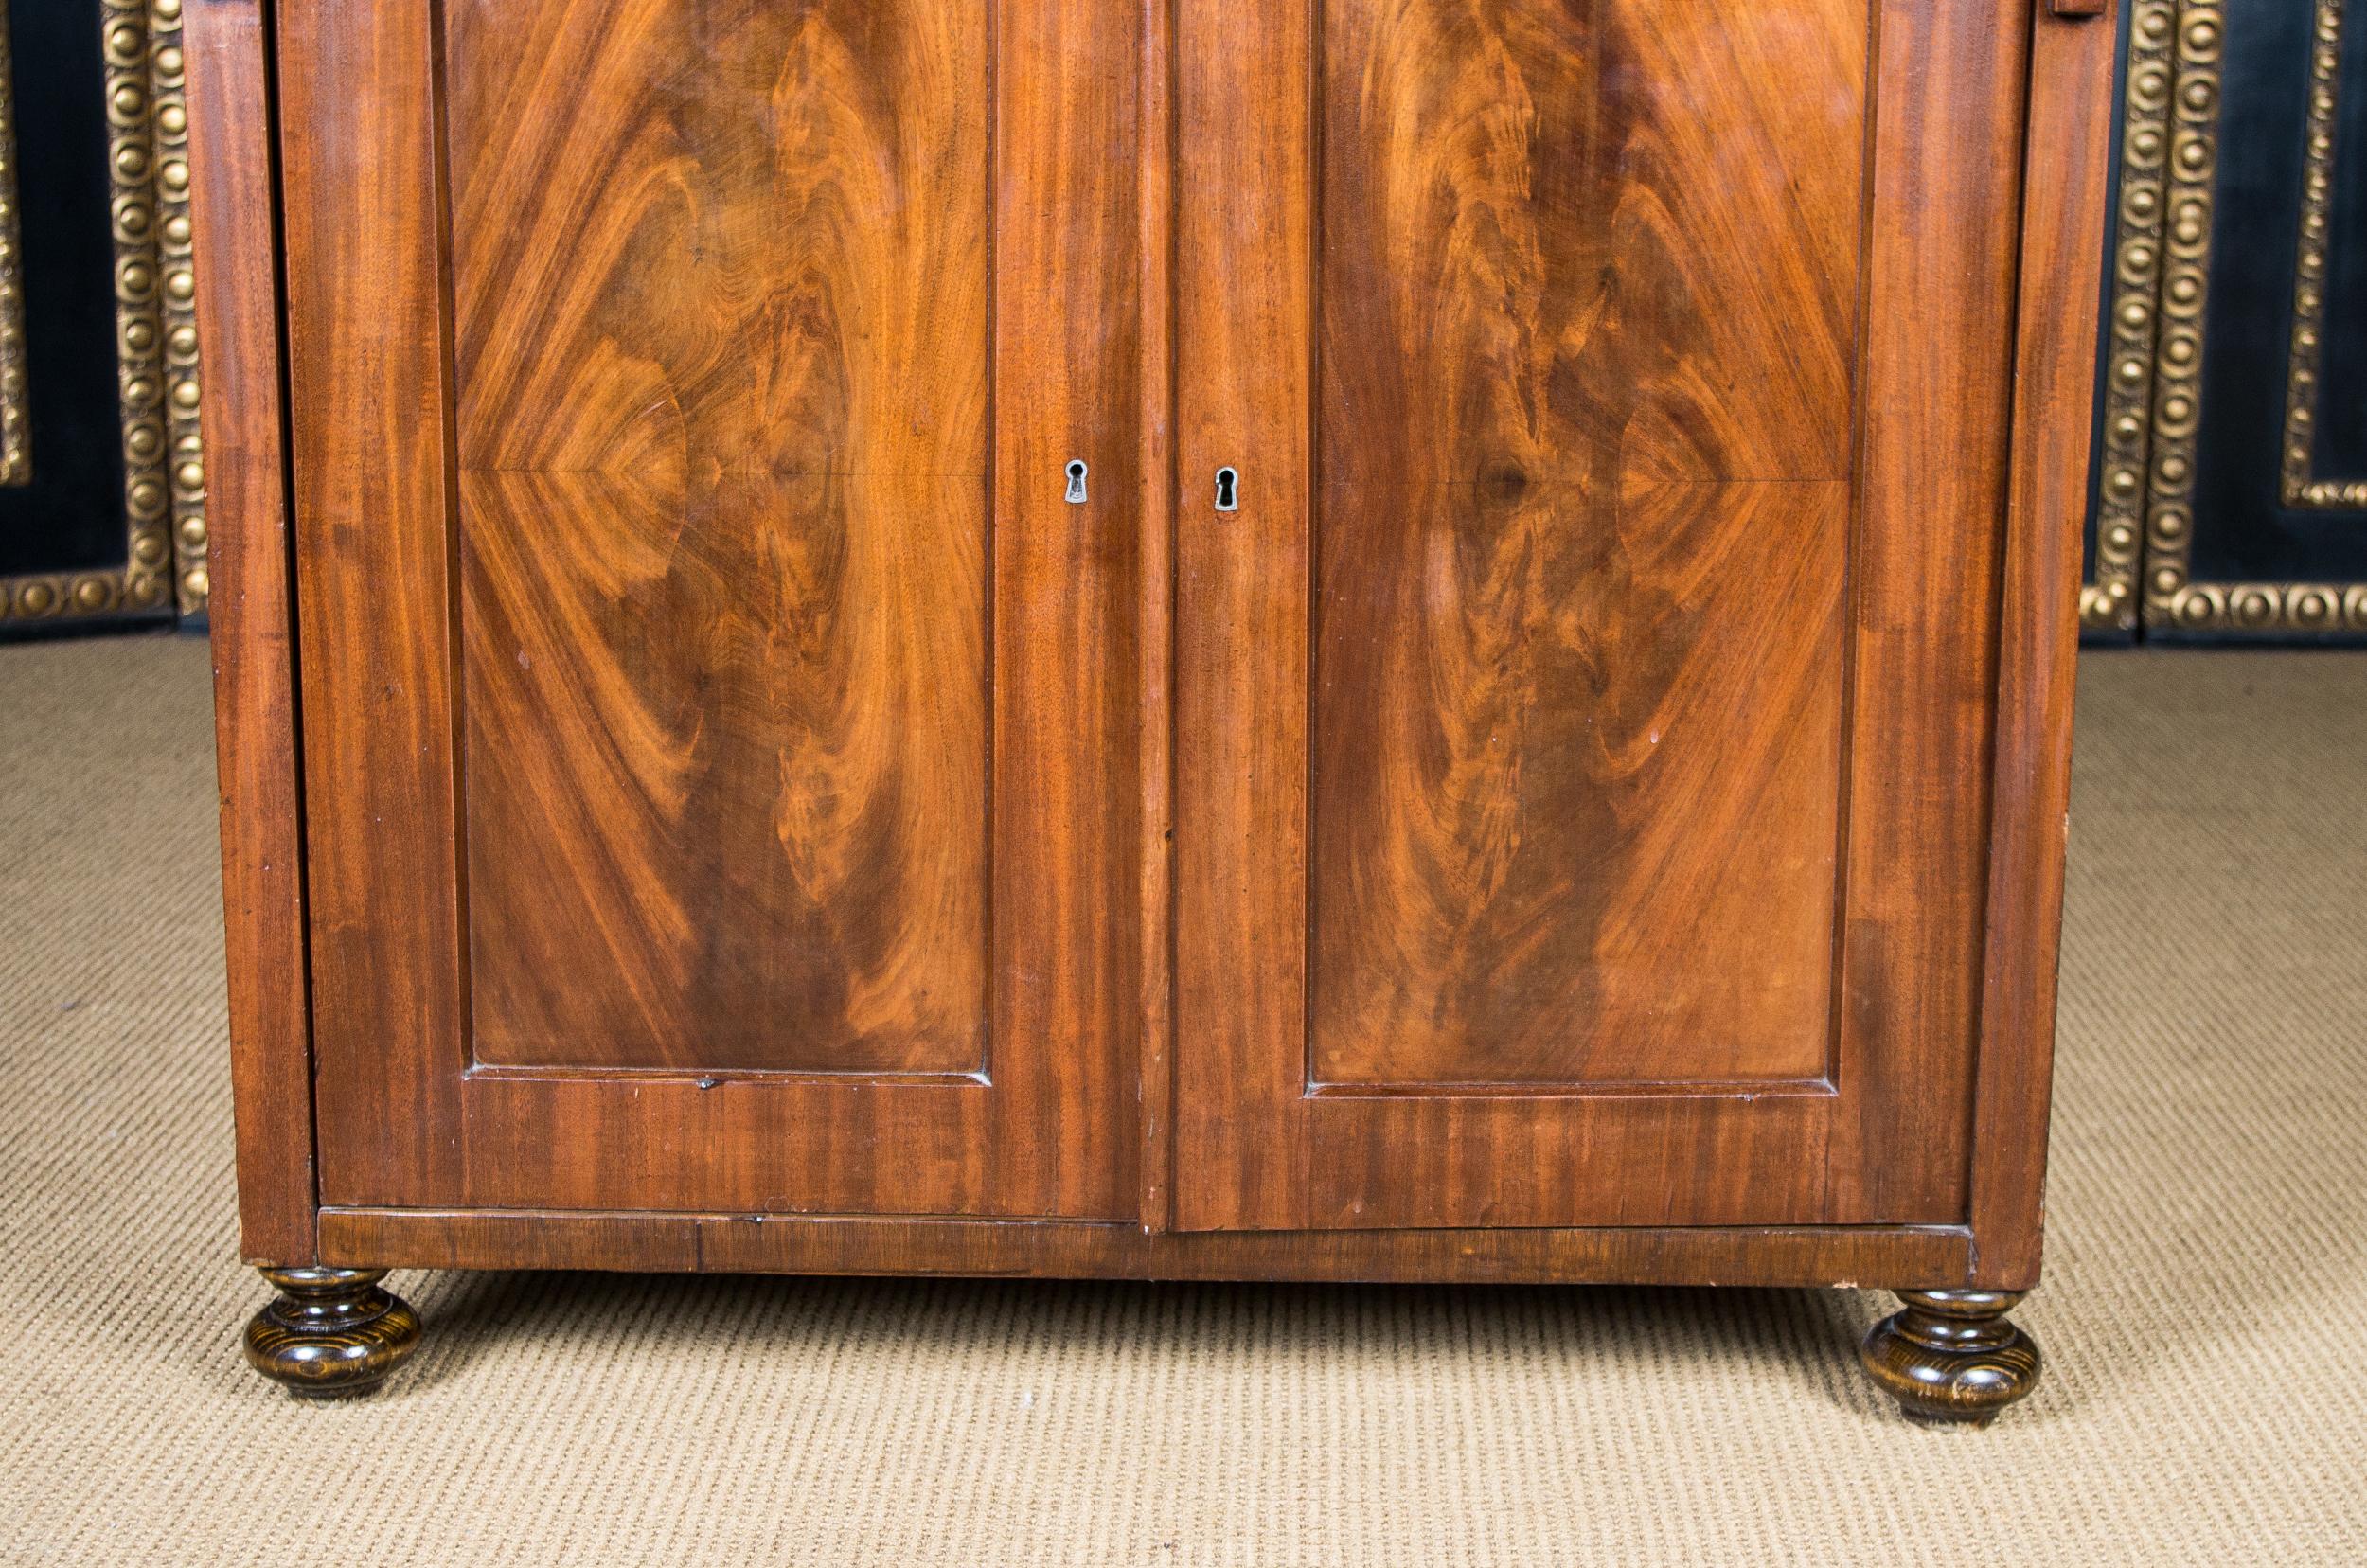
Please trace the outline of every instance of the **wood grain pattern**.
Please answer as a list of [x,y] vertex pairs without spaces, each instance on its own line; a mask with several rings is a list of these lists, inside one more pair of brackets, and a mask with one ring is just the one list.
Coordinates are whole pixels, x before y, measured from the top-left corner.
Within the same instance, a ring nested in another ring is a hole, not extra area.
[[[299,522],[310,708],[324,1194],[340,1202],[1112,1216],[1134,1206],[1139,1019],[1135,443],[1119,409],[1137,398],[1138,312],[1134,254],[1137,19],[1045,4],[1001,8],[990,72],[975,9],[551,1],[536,7],[390,1],[308,7],[283,28],[290,244],[308,259],[289,303],[298,411]],[[1069,458],[1097,476],[1092,505],[1062,502]]]
[[1321,44],[1315,550],[1310,1056],[1316,1081],[1505,1083],[1819,1078],[1827,1064],[1847,486],[1868,15],[1864,2],[1505,4],[1326,4]]
[[1964,1216],[2001,480],[2024,35],[2002,0],[1695,7],[1324,5],[1242,0],[1225,27],[1183,25],[1180,448],[1184,477],[1244,463],[1241,513],[1187,512],[1179,535],[1178,1145],[1185,1227],[1951,1221]]
[[314,1254],[314,1149],[295,662],[285,460],[267,42],[258,0],[187,0],[184,14],[194,254],[200,256],[196,307],[206,388],[200,408],[205,456],[225,927],[241,1256],[258,1264],[310,1263]]
[[[1304,190],[1309,161],[1309,14],[1301,0],[1229,0],[1221,12],[1177,9],[1175,271],[1177,513],[1175,629],[1175,1224],[1188,1230],[1225,1221],[1237,1193],[1284,1184],[1304,1154],[1280,1127],[1244,1125],[1235,1100],[1284,1051],[1294,1068],[1304,1042],[1304,969],[1308,552],[1301,508],[1308,479],[1310,208]],[[1237,512],[1212,511],[1213,476],[1223,466],[1244,469]]]
[[292,455],[304,748],[305,817],[321,1194],[403,1189],[396,1169],[428,1170],[428,1149],[450,1150],[446,1082],[466,1067],[459,923],[447,486],[450,475],[440,280],[432,7],[424,0],[291,8],[276,16]]
[[1949,0],[1938,5],[1883,5],[1867,264],[1869,306],[1860,370],[1862,422],[1852,588],[1854,595],[1839,1069],[1846,1085],[1826,1153],[1829,1215],[1963,1217],[1986,888],[2000,558],[2002,553],[2029,28],[2019,0]]
[[1134,1225],[1059,1221],[667,1214],[330,1209],[322,1214],[323,1251],[333,1260],[375,1267],[573,1269],[639,1271],[1110,1278],[1794,1286],[1886,1282],[1944,1287],[1961,1282],[1968,1266],[1969,1239],[1962,1229],[1937,1227],[1599,1228],[1147,1234]]
[[2114,32],[2106,9],[2083,21],[2063,9],[2035,21],[2024,184],[2011,472],[2001,611],[1995,782],[1969,1214],[1978,1241],[1973,1285],[2020,1292],[2038,1284],[2041,1251],[2055,1016],[2070,793],[2077,605],[2091,428],[2099,276],[2105,264],[2111,137]]
[[2037,1385],[2043,1364],[2038,1343],[2004,1315],[2021,1300],[2019,1292],[1960,1289],[1901,1291],[1902,1310],[1874,1325],[1860,1344],[1860,1363],[1878,1386],[1897,1400],[1904,1414],[1922,1421],[1987,1426],[2008,1406],[2028,1396]]
[[1175,515],[1178,496],[1174,437],[1177,363],[1173,315],[1175,212],[1174,0],[1143,0],[1140,47],[1139,270],[1140,330],[1137,392],[1140,515],[1139,712],[1141,815],[1139,820],[1141,1041],[1138,1087],[1141,1133],[1139,1217],[1147,1231],[1165,1231],[1171,1223],[1174,1178],[1173,1048],[1173,837]]
[[469,912],[475,1054],[493,1062],[953,1072],[984,1070],[988,1008],[989,312],[987,12],[936,0],[710,5],[454,0],[446,21],[464,636]]
[[344,1399],[369,1393],[415,1352],[423,1335],[419,1319],[409,1304],[379,1287],[384,1271],[309,1267],[262,1271],[278,1294],[250,1321],[243,1335],[244,1351],[251,1366],[298,1398],[315,1399]]
[[[243,395],[213,409],[232,506],[222,665],[240,1098],[246,1246],[266,1261],[1343,1278],[1607,1279],[2020,1288],[2036,1276],[2069,698],[2071,545],[2109,107],[2109,30],[1985,0],[1450,7],[1422,0],[1229,0],[1219,10],[1003,5],[994,13],[663,0],[332,0],[279,17],[297,614],[273,602],[276,411],[261,121],[223,107],[260,83],[252,0],[196,0],[191,21],[243,40],[193,79],[201,231],[255,265],[204,274]],[[271,847],[294,839],[288,658],[299,620],[310,899]],[[1243,470],[1242,511],[1208,508],[1216,466]],[[1070,458],[1092,463],[1093,505],[1059,499]],[[317,1036],[302,1052],[308,956]]]

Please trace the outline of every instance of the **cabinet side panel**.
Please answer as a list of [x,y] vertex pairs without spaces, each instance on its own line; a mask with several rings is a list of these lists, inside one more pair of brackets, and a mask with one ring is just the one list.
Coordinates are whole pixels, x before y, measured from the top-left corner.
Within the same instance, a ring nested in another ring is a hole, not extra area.
[[1852,547],[1853,644],[1839,1073],[1844,1093],[1828,1161],[1828,1217],[1962,1221],[1980,995],[2000,583],[2030,6],[2027,0],[1885,0],[1879,20],[1873,224],[1868,240],[1859,521]]
[[2039,1258],[2067,826],[2082,514],[2086,503],[2099,275],[2107,228],[2114,29],[2109,16],[2052,19],[2041,8],[2036,25],[2027,145],[2013,453],[2001,639],[1994,830],[1971,1188],[1975,1285],[2021,1290],[2037,1281]]
[[301,659],[306,820],[323,1193],[386,1190],[451,1160],[466,995],[458,940],[449,437],[438,162],[433,126],[437,95],[435,0],[287,6],[276,15],[285,239],[297,613],[306,632]]
[[215,662],[218,752],[241,1253],[250,1261],[294,1265],[313,1260],[315,1195],[300,802],[282,418],[281,373],[266,34],[257,0],[189,0],[185,12],[197,314],[207,380],[202,409],[210,526],[211,642]]

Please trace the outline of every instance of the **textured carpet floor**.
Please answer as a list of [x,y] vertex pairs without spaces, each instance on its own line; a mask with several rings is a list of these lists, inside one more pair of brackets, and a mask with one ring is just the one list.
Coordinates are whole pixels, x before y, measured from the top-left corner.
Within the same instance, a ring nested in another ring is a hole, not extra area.
[[264,1292],[236,1262],[205,648],[146,638],[0,650],[0,1560],[32,1562],[1176,1564],[2344,1562],[2367,1559],[2367,656],[2157,653],[2091,657],[2084,672],[2048,1281],[2022,1314],[2051,1361],[2039,1395],[1985,1434],[1922,1432],[1889,1413],[1854,1369],[1853,1339],[1888,1298],[1852,1292],[1279,1289],[502,1275],[399,1277],[431,1327],[422,1354],[375,1402],[297,1407],[244,1370],[235,1334]]

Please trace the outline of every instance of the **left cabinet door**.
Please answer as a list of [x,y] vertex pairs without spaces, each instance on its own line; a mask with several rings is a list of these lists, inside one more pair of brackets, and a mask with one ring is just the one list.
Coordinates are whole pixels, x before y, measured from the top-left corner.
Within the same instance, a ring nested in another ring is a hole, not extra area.
[[1135,8],[1041,0],[319,0],[281,9],[278,40],[320,1193],[327,1204],[1121,1216],[1133,1194],[1137,882],[1136,559]]

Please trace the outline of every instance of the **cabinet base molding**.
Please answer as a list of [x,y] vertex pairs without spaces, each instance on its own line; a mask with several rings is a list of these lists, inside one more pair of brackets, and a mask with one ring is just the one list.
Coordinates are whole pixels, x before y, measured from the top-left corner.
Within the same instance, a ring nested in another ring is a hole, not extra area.
[[385,1270],[307,1267],[260,1271],[280,1293],[249,1323],[243,1340],[248,1360],[256,1369],[301,1399],[337,1399],[367,1394],[413,1353],[421,1338],[421,1323],[411,1306],[379,1286]]
[[1860,1346],[1861,1361],[1876,1381],[1897,1400],[1907,1416],[1927,1421],[1986,1426],[2006,1407],[2027,1396],[2037,1384],[2042,1364],[2038,1343],[2004,1316],[2023,1297],[2018,1292],[1952,1289],[1899,1292],[1903,1310],[1875,1325]]
[[1959,1287],[1977,1276],[1971,1232],[1951,1226],[1643,1227],[1263,1232],[1147,1232],[1135,1223],[1101,1221],[329,1207],[318,1213],[318,1248],[324,1261],[351,1267],[574,1270],[1237,1280],[1804,1287]]
[[1281,1232],[1153,1232],[1113,1221],[476,1210],[346,1208],[318,1211],[320,1267],[262,1271],[284,1293],[248,1327],[249,1360],[297,1394],[319,1397],[365,1392],[412,1351],[420,1334],[417,1314],[376,1284],[390,1268],[1062,1278],[1804,1287],[1853,1288],[1877,1282],[1897,1291],[1905,1307],[1869,1331],[1860,1353],[1867,1371],[1913,1417],[1983,1426],[2035,1387],[2040,1365],[2038,1345],[2005,1317],[2022,1292],[1947,1283],[1974,1277],[1978,1256],[1968,1228],[1940,1226],[1667,1227]]

